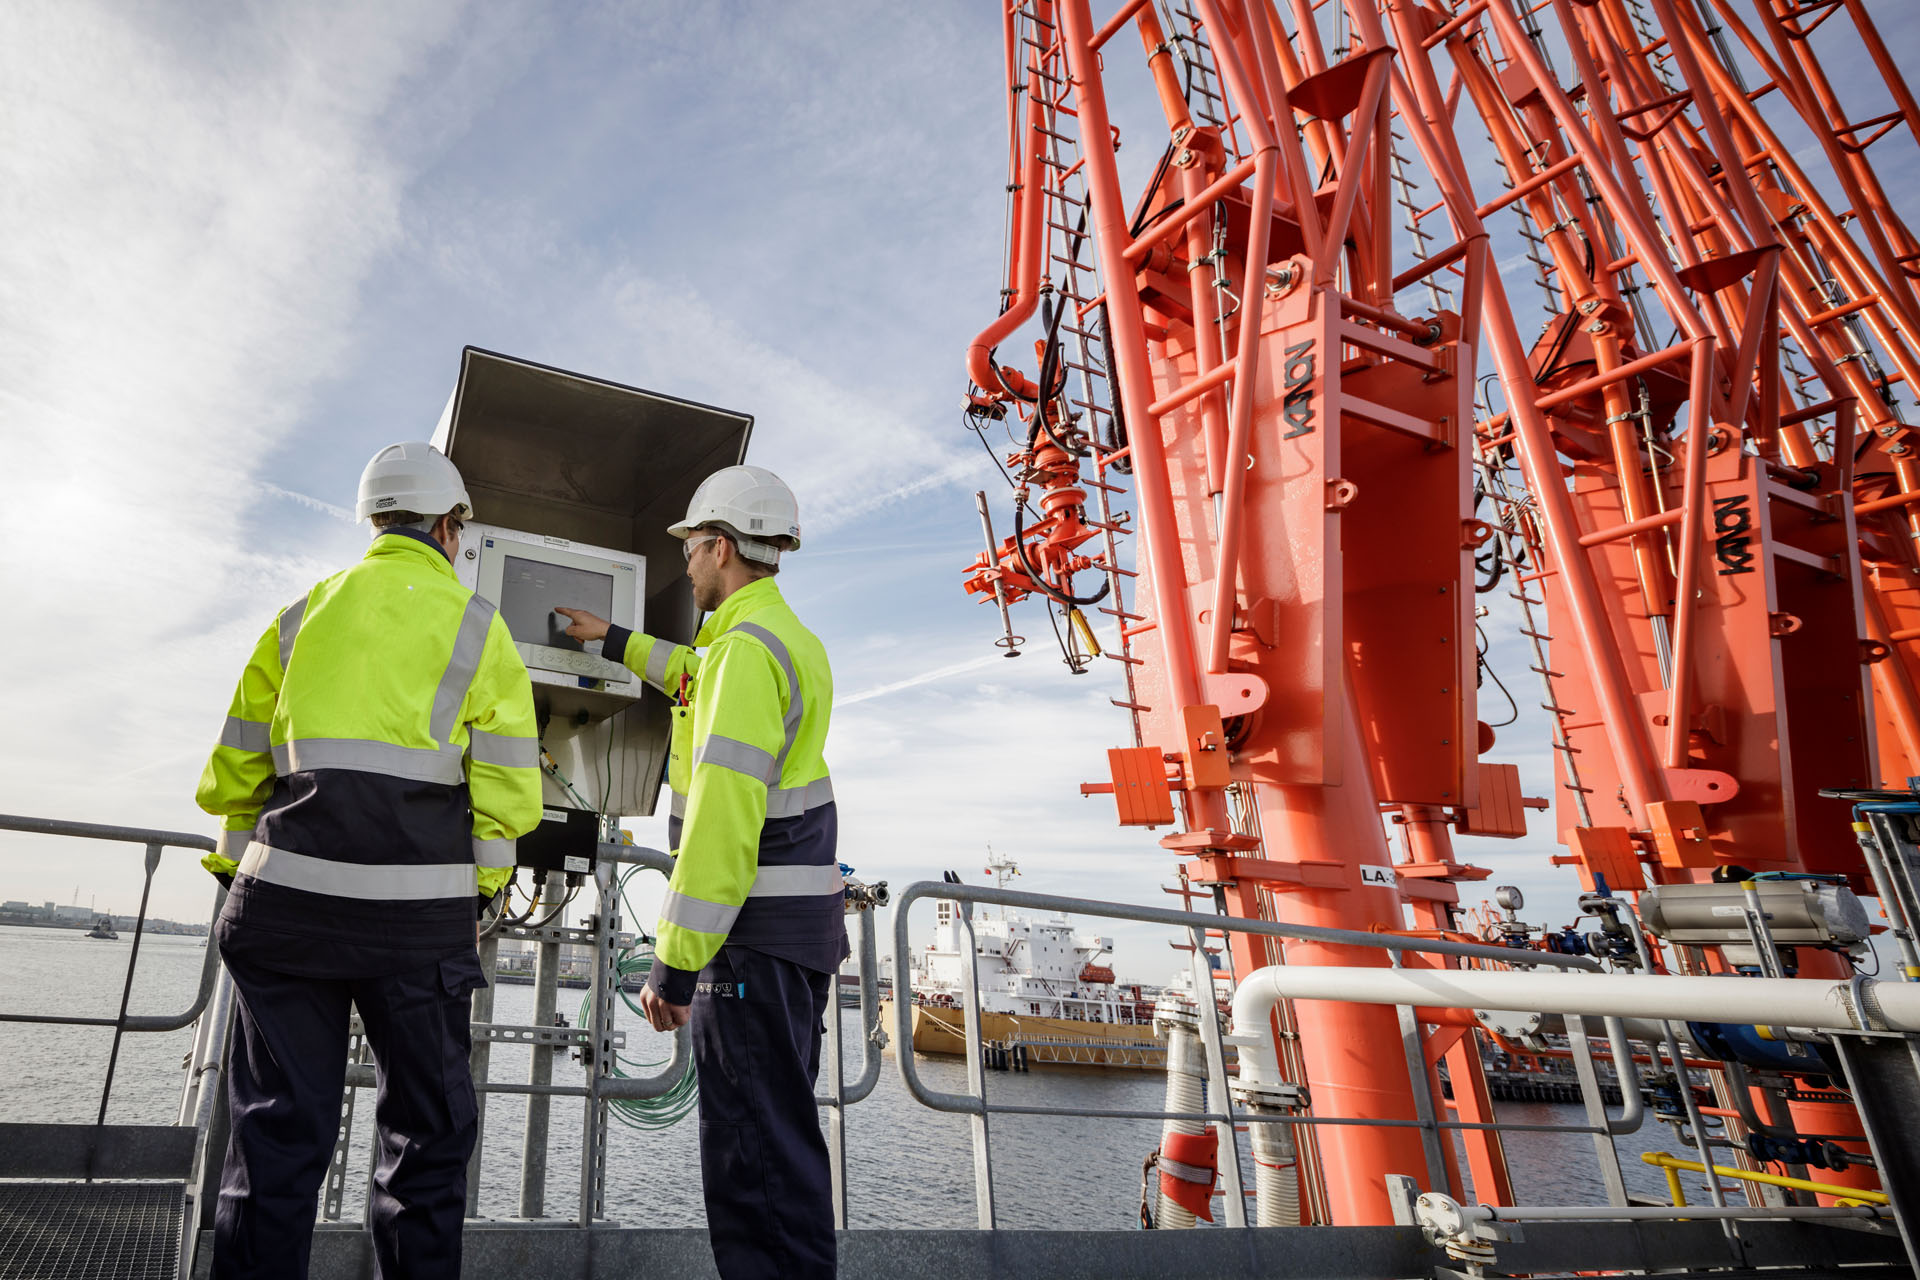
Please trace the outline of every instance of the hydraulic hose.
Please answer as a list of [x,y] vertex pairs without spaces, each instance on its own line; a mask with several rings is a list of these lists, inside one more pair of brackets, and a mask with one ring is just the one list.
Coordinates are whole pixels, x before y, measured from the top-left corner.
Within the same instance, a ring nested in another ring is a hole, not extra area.
[[[1055,447],[1076,458],[1089,457],[1092,450],[1071,444],[1056,434],[1047,419],[1047,408],[1065,392],[1066,373],[1059,365],[1058,329],[1066,308],[1064,303],[1055,310],[1051,297],[1043,297],[1040,304],[1046,332],[1037,383],[1039,391],[1034,418],[1035,425]],[[1029,448],[1034,442],[1030,434]]]

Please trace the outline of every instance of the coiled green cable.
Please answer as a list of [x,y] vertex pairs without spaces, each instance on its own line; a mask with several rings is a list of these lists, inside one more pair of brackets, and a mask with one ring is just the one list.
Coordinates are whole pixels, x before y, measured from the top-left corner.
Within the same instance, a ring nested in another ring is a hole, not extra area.
[[[697,1076],[691,1061],[681,1079],[666,1093],[650,1099],[608,1099],[610,1114],[628,1128],[646,1131],[658,1131],[673,1127],[694,1111],[698,1098]],[[641,1008],[626,989],[625,980],[629,975],[644,978],[651,970],[655,958],[650,938],[622,951],[615,959],[616,989],[628,1010],[641,1015]],[[626,899],[627,882],[644,868],[632,867],[621,875],[617,889],[622,909],[630,920],[636,917]],[[621,1055],[614,1051],[609,1073],[617,1078],[629,1078],[636,1073],[624,1070]],[[590,1025],[591,991],[582,1001],[576,1025]],[[671,1058],[645,1061],[627,1060],[627,1064],[641,1069],[664,1067]]]

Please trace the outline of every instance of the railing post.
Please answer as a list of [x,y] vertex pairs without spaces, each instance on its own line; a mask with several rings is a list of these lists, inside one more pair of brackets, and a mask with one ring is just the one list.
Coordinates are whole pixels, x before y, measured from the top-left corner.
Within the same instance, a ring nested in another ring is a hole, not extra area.
[[[106,1069],[95,1128],[104,1127],[122,1039],[126,1028],[127,1012],[150,899],[151,886],[161,858],[164,846],[159,841],[149,841],[146,845],[143,888],[127,968],[109,1059]],[[92,1181],[91,1158],[88,1181]],[[210,937],[209,945],[215,945]]]
[[[543,1091],[528,1094],[523,1142],[519,1214],[520,1218],[544,1217],[544,1191],[546,1178],[551,1097]],[[556,1007],[561,945],[542,930],[535,961],[535,1003],[532,1021],[535,1026],[552,1026]],[[551,1083],[552,1068],[551,1049],[536,1043],[531,1049],[529,1084],[543,1088]]]
[[1215,1122],[1218,1156],[1227,1226],[1246,1227],[1246,1211],[1231,1091],[1228,1087],[1223,1044],[1219,1024],[1219,1010],[1205,948],[1205,929],[1193,926],[1188,930],[1192,943],[1191,966],[1199,1012],[1199,1027],[1206,1056],[1211,1089],[1208,1101],[1225,1113],[1227,1119]]
[[[476,1093],[476,1121],[474,1147],[468,1163],[465,1213],[468,1218],[479,1217],[479,1202],[487,1107],[487,1097],[484,1087],[489,1079],[491,1038],[484,1034],[473,1039],[469,1057],[469,1067]],[[470,1024],[485,1027],[493,1021],[498,962],[499,939],[497,933],[490,933],[477,943],[477,956],[486,985],[473,993]]]
[[[846,1158],[844,1114],[846,1095],[841,1037],[843,1028],[838,972],[833,977],[829,993],[826,1052],[826,1067],[830,1088],[830,1104],[828,1110],[828,1149],[830,1169],[830,1194],[835,1230],[847,1230]],[[865,912],[856,912],[862,923],[862,928],[866,927]]]
[[1583,1019],[1579,1015],[1563,1015],[1587,1119],[1595,1128],[1592,1138],[1599,1172],[1607,1192],[1609,1204],[1623,1206],[1629,1203],[1619,1160]]
[[595,1218],[604,1216],[606,1179],[607,1102],[601,1090],[608,1077],[613,1037],[614,1006],[620,980],[613,950],[614,938],[620,926],[618,890],[613,865],[601,859],[594,870],[598,907],[593,921],[592,964],[588,1003],[591,1038],[582,1051],[586,1091],[584,1104],[578,1223],[582,1229],[590,1228]]
[[[980,1104],[970,1117],[978,1227],[988,1230],[996,1228],[996,1217],[993,1191],[984,1065],[982,1061],[982,1023],[979,999],[978,961],[970,902],[960,901],[957,905],[966,962],[961,966],[963,977],[963,1025],[966,1050],[969,1093]],[[901,954],[896,947],[896,988],[900,979]],[[910,1045],[902,1045],[901,1053],[910,1053]],[[896,989],[896,1001],[903,994]]]
[[[1395,1008],[1409,1075],[1409,1084],[1417,1118],[1420,1122],[1424,1156],[1427,1164],[1428,1186],[1435,1191],[1446,1191],[1450,1186],[1451,1155],[1437,1123],[1443,1117],[1439,1113],[1442,1104],[1432,1091],[1418,1019],[1412,1006],[1398,1004]],[[1393,952],[1390,964],[1396,969],[1404,966],[1401,954]],[[1456,1082],[1456,1098],[1463,1082]]]

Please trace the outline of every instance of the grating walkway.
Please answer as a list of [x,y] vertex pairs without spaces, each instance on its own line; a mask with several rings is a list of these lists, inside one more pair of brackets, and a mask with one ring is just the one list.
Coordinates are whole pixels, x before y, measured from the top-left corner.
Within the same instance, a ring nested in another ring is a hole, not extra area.
[[178,1182],[140,1183],[92,1183],[0,1182],[0,1278],[7,1280],[176,1280],[185,1188]]

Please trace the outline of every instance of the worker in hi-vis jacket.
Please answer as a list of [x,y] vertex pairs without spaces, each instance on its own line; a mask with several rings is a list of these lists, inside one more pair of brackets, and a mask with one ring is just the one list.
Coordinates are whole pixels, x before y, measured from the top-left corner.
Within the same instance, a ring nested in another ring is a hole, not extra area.
[[478,1129],[469,1063],[471,991],[486,984],[475,952],[477,915],[513,874],[515,839],[541,821],[537,731],[528,674],[496,609],[457,582],[451,562],[472,507],[457,468],[427,443],[401,443],[380,450],[361,477],[356,517],[374,521],[374,542],[360,563],[317,584],[267,626],[242,674],[224,729],[200,780],[196,798],[225,828],[204,865],[230,887],[215,933],[238,1000],[229,1078],[231,1128],[215,1219],[213,1278],[306,1276],[317,1197],[339,1127],[351,1010],[358,1011],[378,1069],[376,1160],[369,1212],[376,1275],[386,1280],[458,1277],[468,1161]]
[[605,639],[604,651],[668,694],[673,703],[669,834],[677,859],[658,926],[657,956],[640,1000],[654,1028],[667,1031],[689,1021],[699,1088],[702,1175],[712,1249],[722,1280],[811,1280],[836,1274],[828,1155],[819,1125],[814,1092],[826,1006],[839,965],[848,953],[834,799],[823,754],[832,703],[832,678],[824,648],[787,607],[774,580],[780,552],[800,546],[796,501],[787,486],[766,469],[736,465],[709,476],[695,493],[686,518],[668,531],[683,540],[695,603],[710,614],[691,647],[628,631],[582,610],[564,609],[576,640]]

